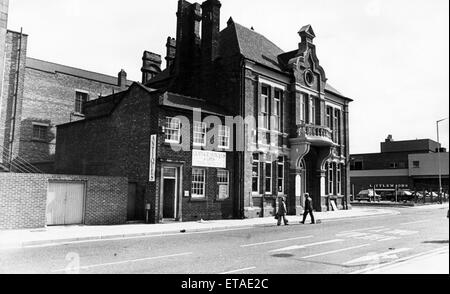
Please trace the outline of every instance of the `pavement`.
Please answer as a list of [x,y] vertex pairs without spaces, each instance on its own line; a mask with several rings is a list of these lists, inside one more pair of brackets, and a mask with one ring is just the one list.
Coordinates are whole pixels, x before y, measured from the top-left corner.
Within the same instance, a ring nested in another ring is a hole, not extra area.
[[354,273],[352,274],[369,274],[384,275],[413,274],[417,275],[418,274],[424,275],[449,274],[449,246],[422,254],[418,254],[415,256],[397,260],[389,264],[371,267]]
[[[97,240],[114,239],[160,235],[165,235],[206,231],[223,230],[246,227],[274,225],[277,221],[272,217],[261,218],[238,220],[222,220],[208,221],[186,222],[173,222],[158,224],[135,224],[108,226],[53,226],[40,229],[16,230],[8,230],[0,231],[0,249],[9,249],[60,243],[69,242]],[[349,210],[345,210],[330,212],[314,212],[318,223],[343,219],[399,214],[397,211],[378,208],[364,208],[359,207]],[[297,223],[302,220],[300,216],[287,216],[288,220],[293,223]]]
[[393,207],[391,208],[400,207],[416,207],[427,206],[429,205],[421,204],[417,204],[409,202],[408,203],[400,202],[382,201],[380,202],[351,202],[352,207],[386,207]]

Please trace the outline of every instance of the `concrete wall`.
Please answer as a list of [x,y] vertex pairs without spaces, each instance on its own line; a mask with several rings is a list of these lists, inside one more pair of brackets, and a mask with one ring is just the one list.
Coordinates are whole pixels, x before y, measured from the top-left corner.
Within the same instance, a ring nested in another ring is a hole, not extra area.
[[49,181],[82,181],[86,183],[85,215],[84,220],[84,225],[105,225],[122,224],[126,222],[127,214],[127,204],[128,182],[127,178],[111,177],[96,177],[69,175],[29,174],[0,173],[0,229],[21,229],[42,228],[46,226],[46,206],[48,185]]
[[[439,161],[441,168],[441,176],[446,176],[448,179],[449,173],[449,153],[440,153],[442,154],[434,153],[428,154],[413,154],[409,155],[409,172],[410,176],[438,176],[439,172]],[[414,167],[414,162],[419,161],[419,168]]]

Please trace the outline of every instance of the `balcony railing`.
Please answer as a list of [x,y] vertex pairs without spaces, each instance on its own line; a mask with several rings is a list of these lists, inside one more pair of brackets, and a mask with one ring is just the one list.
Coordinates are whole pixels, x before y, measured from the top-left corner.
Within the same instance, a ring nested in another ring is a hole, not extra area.
[[314,143],[330,145],[334,144],[333,141],[333,134],[332,130],[326,127],[314,125],[304,124],[302,125],[298,125],[297,134],[298,138],[303,139],[312,143]]

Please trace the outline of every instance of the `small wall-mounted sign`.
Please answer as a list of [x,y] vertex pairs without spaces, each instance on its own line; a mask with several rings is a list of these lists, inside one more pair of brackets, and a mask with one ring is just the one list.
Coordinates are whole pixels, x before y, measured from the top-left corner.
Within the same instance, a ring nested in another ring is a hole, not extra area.
[[184,197],[189,197],[190,196],[190,192],[188,191],[184,191]]
[[155,182],[156,178],[156,157],[157,139],[157,135],[155,134],[156,135],[151,135],[150,142],[150,155],[149,174],[149,181],[151,182]]

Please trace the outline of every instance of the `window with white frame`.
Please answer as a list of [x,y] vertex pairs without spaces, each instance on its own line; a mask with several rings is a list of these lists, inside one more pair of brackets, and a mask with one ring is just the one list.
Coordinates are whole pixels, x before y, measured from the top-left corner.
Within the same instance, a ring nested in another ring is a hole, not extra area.
[[265,86],[262,87],[261,102],[261,109],[262,121],[262,125],[261,127],[268,130],[269,128],[269,107],[270,109],[269,100],[269,91],[270,91],[269,87]]
[[332,129],[332,110],[334,110],[330,107],[327,107],[326,118],[326,125],[331,131]]
[[310,105],[309,122],[311,125],[315,125],[316,123],[316,99],[313,97],[311,97],[309,103]]
[[334,164],[332,163],[328,163],[328,193],[329,195],[333,195],[334,193]]
[[272,192],[272,172],[273,174],[272,167],[272,162],[266,162],[265,167],[265,193],[267,194],[271,194]]
[[340,164],[338,164],[337,167],[336,173],[337,187],[337,191],[336,189],[337,195],[341,195],[342,193],[342,169]]
[[221,125],[220,127],[219,125],[219,132],[218,136],[219,142],[219,148],[229,148],[230,146],[230,127]]
[[273,109],[274,123],[273,130],[282,132],[282,103],[282,91],[277,89],[276,89],[274,93],[274,105]]
[[340,144],[340,113],[339,109],[335,109],[334,119],[334,123],[333,125],[334,129],[333,132],[334,142],[338,144]]
[[207,128],[206,123],[200,122],[195,122],[194,120],[193,131],[193,142],[194,146],[206,146],[206,140]]
[[229,199],[229,171],[225,170],[218,170],[217,173],[218,182],[219,190],[219,200]]
[[192,198],[204,198],[205,196],[205,185],[206,171],[205,169],[201,169],[193,168],[192,171],[192,190],[191,192]]
[[303,94],[302,96],[301,94],[301,121],[306,122],[306,118],[307,106],[308,96],[307,94]]
[[259,184],[260,164],[260,155],[259,153],[255,153],[253,154],[252,167],[252,192],[254,193],[258,193],[258,195],[260,190],[259,188]]
[[165,142],[168,143],[180,143],[181,133],[181,124],[179,119],[171,117],[166,117],[165,128]]
[[279,157],[277,167],[278,165],[278,170],[277,177],[278,175],[277,186],[277,190],[279,194],[284,194],[284,173],[285,175],[284,168],[284,157]]

